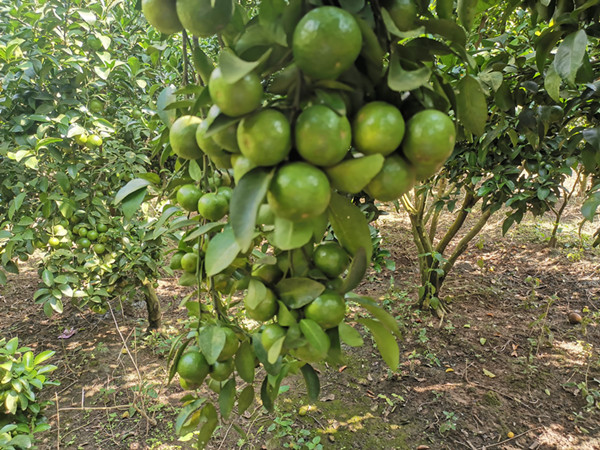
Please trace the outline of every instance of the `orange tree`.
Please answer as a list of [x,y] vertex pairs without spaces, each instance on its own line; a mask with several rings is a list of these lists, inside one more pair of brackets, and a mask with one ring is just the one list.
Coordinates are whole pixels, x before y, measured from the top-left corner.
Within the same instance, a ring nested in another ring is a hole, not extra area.
[[115,194],[130,178],[130,173],[143,173],[146,179],[159,180],[158,166],[150,161],[152,130],[164,126],[157,116],[152,116],[151,93],[171,80],[179,60],[170,48],[163,52],[157,45],[160,33],[140,33],[146,22],[133,9],[55,0],[51,1],[29,1],[2,6],[0,49],[2,95],[0,102],[0,284],[6,282],[5,271],[18,272],[17,259],[26,260],[36,249],[41,259],[39,269],[41,284],[34,297],[48,315],[62,312],[65,301],[100,312],[106,312],[107,301],[118,295],[129,296],[141,290],[149,308],[150,327],[155,329],[160,323],[160,311],[153,285],[158,276],[162,251],[161,239],[143,214],[134,213],[142,198],[129,199],[120,210],[113,205]]
[[[158,143],[165,162],[173,154],[176,172],[166,188],[174,203],[164,210],[158,225],[178,235],[170,268],[181,271],[180,284],[198,287],[184,302],[193,321],[171,352],[170,380],[178,373],[183,387],[196,391],[204,382],[219,395],[218,407],[223,418],[229,417],[236,403],[241,414],[253,403],[256,367],[266,369],[259,393],[264,407],[272,410],[282,379],[290,373],[303,373],[310,398],[318,397],[319,383],[313,363],[340,361],[342,344],[361,345],[360,333],[346,321],[347,302],[356,302],[374,317],[356,320],[370,330],[387,365],[398,368],[397,323],[372,300],[352,293],[361,281],[373,254],[364,201],[401,201],[411,216],[424,274],[439,274],[439,281],[423,278],[424,297],[431,306],[447,270],[434,265],[443,261],[442,252],[427,248],[423,226],[425,192],[433,192],[431,182],[419,186],[412,201],[407,195],[416,182],[433,178],[449,159],[445,171],[456,186],[466,191],[463,209],[453,229],[458,229],[477,200],[484,199],[484,219],[505,203],[518,210],[507,223],[519,221],[519,213],[550,207],[560,175],[518,178],[520,161],[536,154],[561,120],[549,100],[558,101],[561,80],[571,87],[578,73],[575,64],[585,61],[585,44],[576,24],[580,14],[597,21],[594,1],[570,10],[552,38],[536,40],[538,55],[535,67],[517,35],[518,50],[510,38],[513,30],[524,31],[528,16],[525,6],[513,1],[502,15],[496,2],[465,0],[450,2],[270,0],[252,4],[231,1],[144,0],[141,7],[151,25],[166,34],[184,30],[183,74],[196,69],[195,82],[163,92],[158,100],[170,132]],[[199,447],[207,443],[219,421],[217,408],[198,392],[187,395],[175,427],[179,434],[198,432]],[[149,186],[137,178],[124,186],[119,199],[142,198]],[[221,48],[213,59],[198,44],[198,39],[216,35]],[[552,65],[551,49],[562,39]],[[547,11],[542,2],[535,3],[536,12]],[[549,139],[548,147],[556,150],[557,139]],[[443,194],[432,211],[445,205]],[[482,227],[477,225],[467,236],[475,235]],[[530,197],[533,189],[541,203]],[[512,158],[511,146],[520,150]],[[571,49],[576,58],[564,57]]]

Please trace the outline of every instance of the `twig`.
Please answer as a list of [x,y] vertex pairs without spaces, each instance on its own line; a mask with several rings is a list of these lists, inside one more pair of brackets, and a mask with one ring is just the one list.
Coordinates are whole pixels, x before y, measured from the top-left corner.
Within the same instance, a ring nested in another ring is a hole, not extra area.
[[116,329],[123,343],[124,347],[127,352],[127,353],[133,364],[137,374],[139,382],[142,383],[142,377],[138,367],[135,362],[135,360],[132,355],[122,334],[119,328],[118,323],[116,320],[113,310],[110,304],[110,302],[108,302],[109,310],[110,312],[116,327]]
[[60,412],[59,405],[58,396],[56,392],[55,393],[55,398],[57,414],[56,416],[57,418],[57,450],[60,450],[60,417],[59,410]]
[[503,441],[485,446],[480,449],[482,450],[486,450],[490,448],[498,446],[510,441],[514,440],[524,435],[537,430],[545,428],[542,426],[535,428],[526,431],[514,436],[514,437],[506,439]]
[[72,410],[105,410],[130,408],[130,405],[114,405],[116,406],[95,407],[68,407],[58,409],[61,411]]
[[227,430],[224,435],[222,440],[221,443],[217,449],[218,450],[220,450],[225,442],[226,439],[233,425],[233,421],[229,426]]

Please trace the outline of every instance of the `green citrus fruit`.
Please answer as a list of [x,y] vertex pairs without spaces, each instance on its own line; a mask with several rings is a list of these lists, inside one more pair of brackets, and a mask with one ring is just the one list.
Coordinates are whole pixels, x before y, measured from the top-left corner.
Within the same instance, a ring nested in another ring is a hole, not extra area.
[[322,328],[327,329],[335,327],[345,318],[346,306],[344,299],[339,293],[329,290],[325,290],[322,294],[305,307],[305,317],[318,323]]
[[248,158],[242,155],[233,155],[232,158],[233,172],[234,180],[237,184],[245,174],[253,169],[257,166]]
[[169,139],[173,152],[178,156],[184,159],[197,159],[202,157],[203,153],[199,147],[196,140],[196,132],[198,125],[203,121],[198,117],[186,115],[177,119],[173,124],[170,130]]
[[108,226],[107,225],[103,223],[99,223],[96,228],[96,229],[99,233],[103,233],[107,231],[108,230]]
[[147,21],[159,31],[165,34],[171,34],[182,30],[183,27],[177,15],[175,0],[142,0],[142,11]]
[[303,159],[315,165],[322,166],[329,166],[339,163],[347,153],[350,147],[352,139],[352,133],[349,121],[345,116],[341,116],[325,105],[315,105],[307,108],[299,115],[295,127],[295,140],[296,148]]
[[257,225],[274,225],[274,215],[272,210],[268,203],[260,205],[256,221]]
[[276,314],[278,305],[276,297],[272,290],[267,288],[267,293],[265,297],[257,306],[253,308],[249,307],[246,301],[246,297],[244,300],[244,304],[246,309],[246,313],[248,317],[259,322],[265,322],[269,320]]
[[93,245],[93,251],[97,254],[102,254],[106,251],[106,247],[102,244],[100,243],[98,243]]
[[263,89],[258,76],[253,73],[249,73],[239,80],[233,83],[229,83],[224,77],[220,68],[218,67],[212,71],[208,85],[210,94],[213,101],[220,109],[225,114],[232,117],[241,116],[250,113],[259,107],[262,101],[263,93]]
[[240,123],[237,130],[237,138],[241,153],[258,166],[272,166],[278,164],[286,158],[291,148],[290,124],[285,115],[278,111],[273,109],[266,109],[243,119]]
[[131,111],[131,117],[134,119],[140,119],[142,116],[142,111],[136,108]]
[[98,237],[99,236],[97,231],[93,229],[87,232],[87,236],[86,237],[91,241],[95,241]]
[[192,184],[187,184],[180,187],[178,191],[176,196],[178,204],[183,208],[188,211],[197,211],[198,200],[202,197],[203,193],[199,188]]
[[278,324],[269,324],[265,326],[261,334],[261,342],[264,348],[268,351],[275,342],[286,335],[286,330]]
[[97,99],[92,99],[89,104],[89,110],[95,113],[99,113],[103,111],[104,109],[104,103],[101,101]]
[[86,237],[88,233],[88,232],[87,228],[83,227],[79,227],[77,234],[81,237]]
[[425,180],[439,171],[443,165],[443,162],[436,164],[421,164],[414,168],[415,170],[415,176],[416,180],[420,181]]
[[256,277],[265,283],[273,285],[277,283],[282,277],[283,273],[276,264],[263,264],[253,268],[252,272],[252,276]]
[[[212,136],[206,137],[205,135],[208,128],[208,122],[202,121],[197,128],[196,133],[196,141],[199,147],[215,164],[219,168],[225,169],[231,167],[230,161],[227,159],[231,156],[223,150],[213,139]],[[222,167],[224,165],[227,167]]]
[[237,336],[231,328],[223,327],[221,329],[225,332],[226,338],[225,344],[218,357],[218,361],[225,361],[229,359],[237,352],[239,345],[239,340]]
[[342,274],[348,266],[349,262],[349,258],[345,250],[336,242],[327,242],[317,246],[313,252],[313,260],[316,268],[318,269],[330,278],[335,278]]
[[212,0],[176,0],[176,8],[179,19],[184,28],[199,37],[209,37],[217,33],[227,26],[233,16],[234,8],[234,4],[233,0],[219,0],[214,2],[214,7],[210,5],[213,4]]
[[189,383],[201,384],[209,373],[210,367],[201,352],[192,350],[185,353],[181,356],[177,365],[177,371],[181,378],[182,378]]
[[359,151],[367,155],[379,153],[385,156],[391,153],[399,147],[404,136],[405,128],[404,120],[399,110],[394,106],[385,102],[377,101],[364,105],[358,112],[355,117],[352,125],[354,146]]
[[358,158],[345,160],[334,166],[325,169],[333,188],[339,191],[349,193],[356,194],[363,190],[368,183],[377,175],[383,166],[385,158],[380,154],[374,154]]
[[173,270],[178,270],[182,269],[181,261],[186,252],[182,251],[178,251],[172,256],[169,267]]
[[60,240],[56,237],[53,237],[49,238],[48,242],[51,247],[59,247],[60,245]]
[[417,16],[417,10],[415,5],[412,0],[384,0],[381,5],[387,9],[397,28],[402,31],[414,29]]
[[240,149],[237,140],[237,130],[238,122],[220,130],[213,135],[213,140],[222,148],[232,153],[240,153]]
[[78,246],[82,248],[89,248],[91,245],[91,243],[89,239],[85,238],[80,238],[77,242]]
[[329,182],[325,174],[319,169],[309,164],[302,162],[294,162],[283,166],[276,173],[270,185],[267,196],[269,204],[275,215],[293,221],[307,220],[318,216],[324,212],[329,204],[331,194]]
[[338,277],[331,279],[326,282],[326,288],[333,291],[338,292],[339,292],[343,285],[344,281],[341,277]]
[[196,253],[190,252],[183,255],[181,259],[181,268],[185,271],[189,273],[195,273],[197,268],[198,260],[198,254]]
[[74,137],[76,142],[80,145],[82,146],[86,145],[88,137],[87,134],[83,133],[84,134],[77,135]]
[[294,59],[298,67],[308,76],[318,79],[335,79],[352,65],[360,53],[362,44],[362,35],[358,24],[351,14],[337,7],[323,6],[314,9],[307,13],[298,23],[294,31],[292,47]]
[[211,366],[210,377],[217,381],[226,381],[233,372],[234,368],[234,362],[233,357],[225,360],[216,362]]
[[218,221],[226,215],[228,211],[229,205],[226,198],[215,193],[206,193],[197,202],[197,209],[201,216],[211,221]]
[[217,195],[221,196],[221,197],[225,198],[228,203],[230,202],[233,194],[233,189],[227,186],[220,186],[217,191]]
[[456,133],[454,125],[451,119],[444,113],[436,110],[429,109],[420,112],[416,114],[407,122],[405,139],[402,144],[402,150],[406,158],[417,168],[421,165],[435,166],[446,161],[453,151],[456,137]]
[[395,154],[386,158],[382,169],[364,189],[372,198],[382,201],[392,201],[397,199],[411,189],[415,183],[415,168],[402,157]]
[[88,136],[86,144],[90,147],[97,147],[101,146],[103,142],[102,138],[98,135],[97,134],[93,134]]

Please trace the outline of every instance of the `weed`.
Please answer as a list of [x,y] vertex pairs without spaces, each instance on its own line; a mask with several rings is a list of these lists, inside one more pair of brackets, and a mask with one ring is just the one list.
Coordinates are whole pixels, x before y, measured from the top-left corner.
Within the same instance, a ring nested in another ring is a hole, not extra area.
[[455,413],[453,412],[443,411],[444,417],[445,420],[439,425],[439,430],[440,434],[444,434],[444,433],[452,430],[456,430],[457,422],[457,418]]

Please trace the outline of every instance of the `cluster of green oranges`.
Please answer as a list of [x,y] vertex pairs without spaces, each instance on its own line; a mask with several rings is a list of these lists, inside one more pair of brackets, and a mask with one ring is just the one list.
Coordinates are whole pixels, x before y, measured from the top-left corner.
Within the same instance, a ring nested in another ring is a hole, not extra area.
[[106,234],[109,229],[108,225],[104,223],[99,223],[95,226],[87,224],[81,222],[81,217],[77,215],[73,215],[70,221],[64,220],[60,223],[53,226],[51,236],[48,240],[48,245],[54,249],[70,249],[74,240],[78,249],[83,250],[91,249],[95,254],[100,255],[104,254],[107,250],[106,246],[108,239]]

